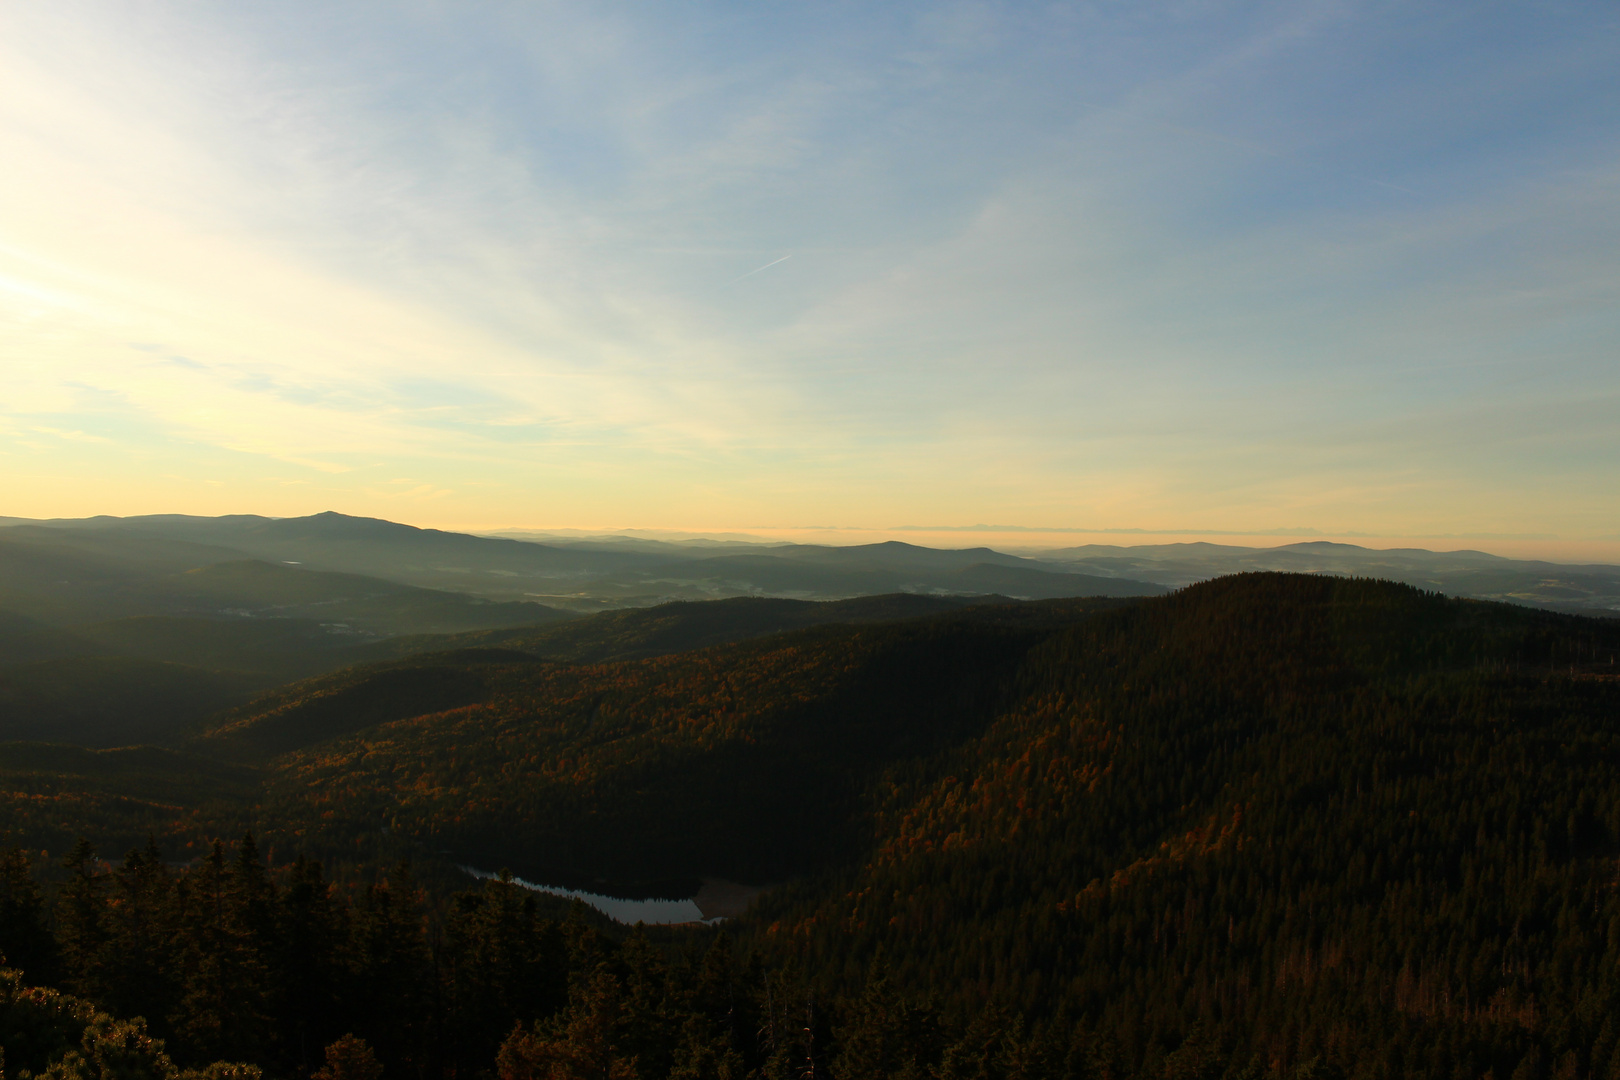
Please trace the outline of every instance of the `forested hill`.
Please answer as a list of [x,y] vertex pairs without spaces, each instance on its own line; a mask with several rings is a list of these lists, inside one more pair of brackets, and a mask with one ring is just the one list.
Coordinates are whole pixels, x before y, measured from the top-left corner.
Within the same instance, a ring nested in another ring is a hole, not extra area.
[[197,748],[286,750],[272,762],[262,819],[271,841],[293,834],[325,855],[360,860],[447,852],[459,861],[513,869],[555,882],[608,881],[629,890],[711,874],[762,882],[801,874],[856,852],[864,794],[889,766],[926,757],[980,731],[999,708],[1024,654],[1058,626],[1129,601],[1099,600],[971,607],[949,615],[882,623],[814,627],[740,643],[628,662],[601,664],[553,664],[509,649],[437,654],[304,684],[314,690],[239,717],[197,741]]
[[1311,1062],[1338,1074],[1376,1075],[1616,1076],[1620,965],[1620,626],[1443,598],[1383,583],[1244,574],[1090,619],[1045,641],[1024,660],[1010,704],[984,733],[888,780],[875,796],[867,858],[834,880],[799,883],[768,896],[745,931],[746,939],[854,991],[879,963],[892,984],[970,1010],[988,998],[1013,1014],[1077,1019],[1094,1036],[1094,1050],[1128,1073],[1210,1076],[1252,1060],[1274,1070]]
[[1011,606],[1000,597],[960,598],[891,594],[833,602],[751,597],[702,602],[674,602],[650,608],[605,612],[552,626],[489,630],[450,635],[403,636],[351,650],[355,664],[335,673],[290,683],[198,725],[191,745],[206,752],[250,760],[305,747],[387,721],[424,715],[512,696],[533,696],[538,692],[525,681],[537,673],[528,666],[537,661],[589,664],[662,656],[824,625],[896,622],[986,605],[1050,622],[1107,605],[1106,599]]
[[354,649],[355,662],[398,658],[430,651],[493,647],[521,651],[552,660],[576,663],[590,663],[643,658],[691,650],[820,625],[881,622],[949,613],[970,605],[1006,603],[1006,598],[990,595],[966,597],[893,593],[830,601],[811,601],[783,598],[741,597],[704,601],[675,601],[650,607],[608,611],[558,625],[486,630],[449,635],[405,635]]
[[[322,1038],[353,1029],[381,1046],[390,1069],[487,1068],[514,1021],[550,1020],[506,1040],[504,1076],[548,1076],[545,1063],[594,1056],[602,1075],[910,1077],[1483,1077],[1505,1080],[1620,1077],[1620,625],[1444,597],[1384,582],[1254,573],[1143,600],[983,606],[893,623],[819,627],[696,651],[613,663],[569,664],[486,650],[431,661],[480,682],[476,695],[390,711],[326,738],[317,724],[269,763],[252,805],[219,801],[170,819],[160,845],[252,825],[278,866],[300,852],[362,869],[410,856],[658,891],[710,874],[778,885],[726,929],[732,952],[660,966],[648,944],[539,927],[502,940],[435,931],[409,946],[425,990],[385,1018],[332,999]],[[356,902],[353,945],[327,944],[334,985],[387,985],[362,948],[364,933],[410,893],[380,884]],[[530,990],[484,988],[477,1036],[440,1059],[430,1040],[470,1006],[460,983],[476,964],[522,973]],[[511,911],[510,885],[436,909],[433,927]],[[260,914],[265,979],[292,978],[275,918]],[[210,864],[216,890],[259,874],[257,857]],[[289,1059],[267,1019],[252,1052],[268,1064]],[[222,793],[246,774],[213,764]],[[182,1004],[167,1030],[187,1031]]]

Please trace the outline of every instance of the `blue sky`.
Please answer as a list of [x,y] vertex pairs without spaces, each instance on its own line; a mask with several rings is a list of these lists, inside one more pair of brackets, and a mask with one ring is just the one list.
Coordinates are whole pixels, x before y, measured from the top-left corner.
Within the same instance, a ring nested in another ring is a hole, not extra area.
[[1620,12],[1612,4],[1228,3],[926,4],[62,4],[0,11],[0,512],[18,515],[347,511],[435,525],[729,530],[1002,523],[1032,527],[1427,537],[1620,539]]

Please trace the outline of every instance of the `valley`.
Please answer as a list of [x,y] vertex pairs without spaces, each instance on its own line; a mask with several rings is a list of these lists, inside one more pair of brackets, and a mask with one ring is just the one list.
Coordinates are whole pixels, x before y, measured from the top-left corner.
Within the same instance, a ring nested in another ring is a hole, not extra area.
[[[195,550],[161,537],[124,556],[78,539],[56,556],[62,591],[15,570],[0,768],[0,949],[23,973],[123,1016],[142,1015],[181,1065],[247,1059],[273,1076],[307,1075],[310,1049],[357,1031],[390,1071],[445,1076],[586,1054],[627,1076],[1041,1077],[1438,1076],[1609,1076],[1619,1065],[1620,621],[1444,595],[1395,582],[1322,574],[1242,572],[1151,595],[1047,598],[906,592],[825,600],[746,596],[577,614],[498,600],[322,570],[227,559],[185,569]],[[15,1040],[24,999],[0,1002],[0,1035]],[[334,634],[325,605],[353,632]]]

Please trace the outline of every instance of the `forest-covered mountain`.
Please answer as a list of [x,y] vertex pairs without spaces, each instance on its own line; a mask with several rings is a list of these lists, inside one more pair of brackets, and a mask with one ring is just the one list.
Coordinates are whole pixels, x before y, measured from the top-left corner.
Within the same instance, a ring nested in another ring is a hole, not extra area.
[[1495,600],[1572,613],[1607,614],[1620,610],[1620,565],[1576,565],[1507,558],[1475,550],[1378,549],[1311,539],[1262,548],[1205,542],[1071,547],[1000,551],[982,547],[943,550],[896,542],[839,546],[742,540],[663,541],[622,535],[588,537],[527,532],[480,537],[331,512],[286,520],[239,514],[215,518],[169,515],[30,521],[0,518],[0,540],[60,536],[68,543],[193,560],[189,565],[247,559],[364,576],[493,599],[535,602],[575,612],[744,595],[824,599],[903,592],[949,595],[997,594],[1026,599],[1098,595],[1150,595],[1221,576],[1261,570],[1394,580],[1453,596]]
[[135,742],[171,742],[176,732],[274,685],[379,657],[445,647],[436,636],[508,628],[531,630],[585,613],[650,606],[679,597],[760,596],[851,598],[902,592],[943,605],[993,593],[1030,597],[1154,594],[1164,587],[1126,579],[1073,573],[984,549],[942,551],[899,544],[834,549],[801,545],[743,545],[746,554],[705,545],[548,545],[430,530],[379,520],[324,514],[304,518],[146,516],[0,525],[0,739],[39,739],[109,747]]
[[[1620,624],[1440,596],[1385,582],[1260,573],[1220,579],[1159,598],[978,605],[896,620],[813,626],[680,652],[649,647],[661,631],[580,638],[575,656],[483,641],[296,685],[200,727],[186,749],[101,751],[19,746],[0,753],[11,855],[0,905],[0,946],[34,976],[123,1016],[142,1011],[181,1064],[235,1056],[287,1076],[318,1064],[315,1049],[351,1031],[373,1046],[390,1074],[542,1076],[1126,1077],[1489,1076],[1507,1080],[1620,1076]],[[670,894],[712,875],[775,886],[731,924],[630,935],[584,918],[552,922],[543,900],[500,881],[455,893],[458,861],[560,883]],[[52,871],[79,832],[124,864],[115,870],[81,851]],[[391,868],[408,857],[425,891]]]
[[402,636],[545,624],[569,616],[533,601],[503,601],[406,585],[380,578],[260,561],[233,549],[160,537],[128,536],[97,530],[21,526],[0,529],[0,739],[37,739],[108,747],[166,739],[178,728],[283,682],[357,662],[350,653],[359,645]]
[[50,626],[70,628],[128,618],[156,616],[251,619],[303,619],[370,638],[425,631],[442,632],[538,623],[563,616],[542,604],[518,599],[501,603],[459,592],[416,587],[373,574],[325,569],[291,561],[272,560],[231,548],[168,538],[126,534],[118,530],[17,526],[0,529],[0,610]]
[[326,513],[301,518],[277,519],[246,515],[211,518],[170,515],[37,522],[0,528],[0,542],[10,535],[43,545],[60,536],[65,544],[211,562],[248,559],[386,579],[393,582],[508,601],[533,601],[580,612],[689,599],[703,600],[735,596],[770,596],[822,600],[902,592],[942,595],[1001,594],[1032,599],[1095,595],[1156,595],[1165,587],[1111,572],[1101,575],[982,548],[942,550],[895,542],[863,545],[611,543],[568,541],[543,543],[425,529],[381,520]]
[[1476,550],[1433,551],[1416,548],[1377,549],[1315,539],[1262,548],[1204,542],[1124,546],[1096,544],[1040,551],[1039,560],[1055,568],[1090,574],[1112,575],[1177,587],[1220,576],[1259,571],[1324,574],[1394,580],[1453,596],[1502,601],[1550,610],[1614,617],[1620,610],[1620,566],[1608,564],[1570,564],[1505,558]]

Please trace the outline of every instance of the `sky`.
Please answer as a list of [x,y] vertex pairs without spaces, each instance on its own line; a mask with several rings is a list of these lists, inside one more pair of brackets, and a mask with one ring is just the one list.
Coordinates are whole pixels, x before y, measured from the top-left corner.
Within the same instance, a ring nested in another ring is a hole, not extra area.
[[0,5],[0,515],[346,512],[448,528],[621,528],[939,538],[1009,536],[1066,544],[1083,535],[1444,538],[1424,546],[1620,554],[1620,11],[1611,2],[959,3],[187,3],[57,1]]

